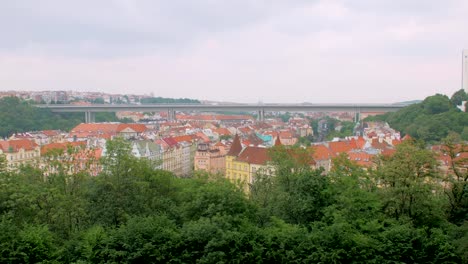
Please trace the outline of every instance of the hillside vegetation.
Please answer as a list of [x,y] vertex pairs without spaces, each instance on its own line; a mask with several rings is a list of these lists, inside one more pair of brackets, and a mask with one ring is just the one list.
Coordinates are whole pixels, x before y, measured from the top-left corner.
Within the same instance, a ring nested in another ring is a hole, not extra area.
[[[84,113],[53,113],[48,109],[37,108],[31,103],[20,99],[16,97],[6,97],[0,99],[0,137],[9,137],[11,134],[19,132],[53,129],[69,130],[84,121]],[[96,122],[103,122],[118,121],[114,113],[96,113]]]
[[422,102],[408,106],[396,112],[390,112],[383,115],[365,118],[365,121],[383,121],[388,122],[391,127],[405,134],[408,134],[414,138],[421,139],[427,142],[439,142],[451,132],[459,134],[464,140],[468,140],[468,113],[462,111],[455,106],[468,98],[463,90],[459,90],[451,99],[444,95],[438,94],[428,97]]

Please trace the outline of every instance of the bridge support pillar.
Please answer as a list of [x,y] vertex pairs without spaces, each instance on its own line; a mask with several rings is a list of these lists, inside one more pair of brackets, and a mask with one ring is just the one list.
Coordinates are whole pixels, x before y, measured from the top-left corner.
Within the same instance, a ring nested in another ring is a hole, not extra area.
[[265,111],[264,109],[260,109],[258,112],[258,118],[257,118],[259,122],[264,122],[265,118]]
[[90,111],[86,111],[88,112],[85,112],[85,123],[94,123],[95,121],[95,113]]
[[168,112],[168,121],[176,121],[176,111],[172,109],[169,109]]

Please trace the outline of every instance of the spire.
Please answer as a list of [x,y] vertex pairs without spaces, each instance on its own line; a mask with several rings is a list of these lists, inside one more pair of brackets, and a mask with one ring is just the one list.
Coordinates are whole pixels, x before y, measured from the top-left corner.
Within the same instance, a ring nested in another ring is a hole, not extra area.
[[278,132],[277,135],[274,145],[274,146],[278,146],[282,145],[280,140],[280,136]]
[[241,145],[239,137],[237,133],[236,134],[234,138],[233,142],[229,151],[227,154],[229,156],[238,156],[242,150],[242,145]]

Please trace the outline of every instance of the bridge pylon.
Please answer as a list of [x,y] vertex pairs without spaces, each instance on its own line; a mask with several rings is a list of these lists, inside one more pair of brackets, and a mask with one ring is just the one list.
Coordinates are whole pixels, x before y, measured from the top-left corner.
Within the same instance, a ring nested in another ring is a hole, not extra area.
[[95,113],[90,111],[86,111],[85,114],[85,123],[94,123],[95,121]]

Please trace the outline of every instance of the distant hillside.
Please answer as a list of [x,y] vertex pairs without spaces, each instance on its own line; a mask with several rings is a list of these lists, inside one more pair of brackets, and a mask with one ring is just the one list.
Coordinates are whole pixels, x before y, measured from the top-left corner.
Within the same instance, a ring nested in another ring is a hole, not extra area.
[[438,142],[447,136],[449,132],[455,132],[461,135],[462,139],[468,140],[468,113],[460,111],[450,99],[444,95],[439,94],[428,97],[422,102],[410,105],[396,112],[366,118],[365,121],[384,121],[388,122],[390,126],[417,139],[421,139],[427,142]]
[[[23,101],[16,97],[6,97],[0,99],[0,137],[9,137],[12,133],[37,130],[56,129],[68,130],[81,123],[84,122],[84,114],[78,113],[53,113],[48,109],[42,109],[34,107],[30,102]],[[96,113],[96,122],[118,121],[114,113]]]
[[175,99],[173,98],[153,97],[149,98],[142,98],[140,101],[141,104],[200,104],[201,102],[199,100],[184,98]]

